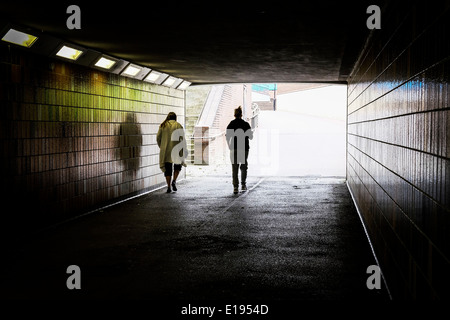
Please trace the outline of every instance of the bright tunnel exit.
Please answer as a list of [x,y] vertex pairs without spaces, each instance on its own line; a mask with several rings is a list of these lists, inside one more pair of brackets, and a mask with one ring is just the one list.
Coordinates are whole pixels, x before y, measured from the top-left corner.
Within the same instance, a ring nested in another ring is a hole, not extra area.
[[[322,176],[345,176],[346,170],[346,108],[347,90],[346,85],[323,85],[305,89],[300,85],[297,90],[294,84],[289,92],[283,93],[282,89],[277,91],[274,110],[260,110],[258,118],[258,127],[255,132],[255,138],[252,142],[249,158],[249,165],[256,175],[295,176],[315,175]],[[253,101],[258,98],[259,94],[255,94]]]
[[254,131],[254,137],[250,144],[248,175],[257,176],[333,176],[344,177],[346,173],[346,115],[347,85],[292,83],[266,84],[232,84],[205,86],[192,86],[187,90],[186,101],[186,124],[187,138],[191,141],[190,160],[186,173],[195,175],[199,170],[201,174],[229,175],[230,167],[229,151],[224,135],[227,126],[234,117],[234,109],[241,105],[244,111],[243,119],[248,121]]

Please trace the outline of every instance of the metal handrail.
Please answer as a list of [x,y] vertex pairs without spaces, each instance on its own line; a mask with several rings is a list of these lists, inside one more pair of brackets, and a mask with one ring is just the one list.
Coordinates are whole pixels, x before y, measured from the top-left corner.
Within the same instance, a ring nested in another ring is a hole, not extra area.
[[[204,137],[195,137],[193,133],[190,137],[190,139],[197,140],[195,139],[213,140],[225,134],[227,132],[225,131],[224,131],[220,133],[212,136]],[[248,117],[247,120],[248,121],[249,121],[254,118],[260,114],[260,110],[259,107],[254,109],[257,111],[251,115],[253,116]],[[255,128],[251,128],[252,132],[253,132],[257,129]]]
[[218,137],[224,135],[226,131],[224,131],[220,133],[212,136],[206,137],[195,137],[193,133],[190,138],[191,139],[200,139],[209,140],[213,140]]

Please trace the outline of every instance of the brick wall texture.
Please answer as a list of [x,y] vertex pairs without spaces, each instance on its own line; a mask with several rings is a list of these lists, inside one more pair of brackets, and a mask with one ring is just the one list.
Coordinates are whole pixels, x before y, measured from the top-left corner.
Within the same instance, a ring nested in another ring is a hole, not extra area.
[[164,182],[164,178],[158,164],[159,149],[156,143],[156,135],[159,125],[170,111],[177,113],[179,122],[184,126],[184,91],[177,90],[87,68],[70,63],[29,54],[23,50],[1,45],[0,50],[0,131],[2,200],[13,205],[2,212],[10,227],[22,231],[28,227],[34,230],[62,221],[127,196],[144,192]]
[[450,12],[448,2],[412,2],[402,6],[392,1],[382,12],[382,29],[373,31],[352,73],[348,88],[348,151],[347,174],[348,184],[358,206],[393,298],[420,298],[433,299],[449,297],[450,273],[450,136],[449,85],[450,63]]

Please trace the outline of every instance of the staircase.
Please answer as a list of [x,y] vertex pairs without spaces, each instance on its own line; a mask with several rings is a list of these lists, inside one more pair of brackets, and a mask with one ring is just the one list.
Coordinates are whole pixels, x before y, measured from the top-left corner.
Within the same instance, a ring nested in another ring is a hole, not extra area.
[[186,92],[186,99],[185,132],[187,141],[188,155],[186,162],[190,164],[194,163],[194,139],[192,139],[194,133],[194,129],[202,112],[204,106],[212,86],[194,86],[189,88]]
[[[224,138],[224,133],[229,122],[233,119],[234,109],[238,106],[243,104],[243,85],[220,85],[208,86],[194,86],[189,88],[186,92],[186,121],[185,130],[189,154],[186,161],[190,164],[201,164],[220,163],[226,160],[224,157],[226,145]],[[203,154],[207,159],[202,159],[202,148],[208,147],[208,153]],[[202,137],[201,131],[207,139],[194,139],[194,132],[200,137]],[[197,151],[197,157],[194,162],[194,155]]]

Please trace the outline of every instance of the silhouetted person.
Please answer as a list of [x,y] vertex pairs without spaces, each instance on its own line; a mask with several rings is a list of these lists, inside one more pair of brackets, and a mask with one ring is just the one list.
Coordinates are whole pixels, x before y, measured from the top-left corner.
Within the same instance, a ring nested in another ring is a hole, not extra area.
[[239,182],[238,173],[240,167],[241,172],[241,190],[243,191],[247,190],[246,184],[248,164],[249,144],[249,139],[253,139],[253,132],[249,123],[242,119],[242,109],[240,105],[234,112],[235,119],[231,121],[227,127],[226,136],[227,143],[230,149],[230,158],[232,165],[232,171],[234,194],[238,193]]
[[[159,163],[161,169],[164,173],[168,187],[167,192],[177,191],[176,180],[184,164],[184,160],[187,156],[187,147],[183,128],[181,124],[176,121],[177,117],[174,112],[170,112],[164,122],[161,123],[157,135],[157,143],[160,149]],[[173,181],[172,178],[172,172],[173,174]]]

